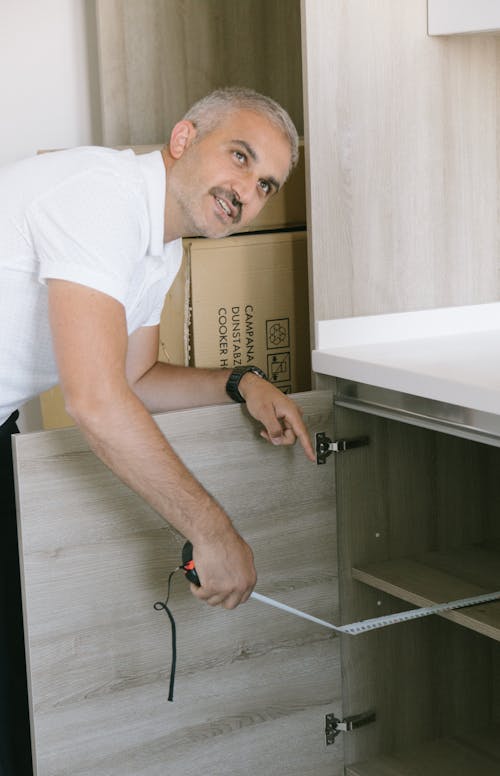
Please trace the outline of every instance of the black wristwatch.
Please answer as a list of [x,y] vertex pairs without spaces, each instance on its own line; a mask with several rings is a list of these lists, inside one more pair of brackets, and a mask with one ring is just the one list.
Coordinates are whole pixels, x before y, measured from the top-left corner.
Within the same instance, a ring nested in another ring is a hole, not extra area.
[[234,367],[230,375],[226,384],[226,392],[231,399],[239,403],[245,403],[245,400],[240,393],[238,388],[240,381],[244,374],[251,372],[266,380],[268,379],[265,373],[257,367],[252,365],[248,365],[244,366],[238,366]]

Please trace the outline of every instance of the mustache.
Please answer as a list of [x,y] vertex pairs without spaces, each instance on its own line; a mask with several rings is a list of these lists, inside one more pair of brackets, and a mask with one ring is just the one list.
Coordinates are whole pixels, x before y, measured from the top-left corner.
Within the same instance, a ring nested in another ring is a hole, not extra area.
[[234,192],[224,189],[221,187],[213,187],[209,193],[213,196],[218,197],[224,199],[230,203],[232,207],[236,210],[236,214],[233,218],[233,223],[239,223],[241,219],[242,213],[242,204],[239,200]]

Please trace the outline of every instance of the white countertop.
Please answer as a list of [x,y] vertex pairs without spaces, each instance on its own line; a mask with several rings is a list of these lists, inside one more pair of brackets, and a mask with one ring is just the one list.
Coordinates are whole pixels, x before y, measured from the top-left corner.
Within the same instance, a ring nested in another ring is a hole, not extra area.
[[500,303],[443,308],[408,313],[368,316],[322,321],[317,324],[316,338],[317,346],[312,355],[312,365],[315,372],[355,381],[473,409],[500,415]]

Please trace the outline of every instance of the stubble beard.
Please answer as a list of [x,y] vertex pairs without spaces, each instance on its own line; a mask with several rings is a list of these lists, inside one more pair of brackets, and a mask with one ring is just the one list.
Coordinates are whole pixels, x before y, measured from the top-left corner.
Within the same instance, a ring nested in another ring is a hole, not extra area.
[[210,207],[215,208],[215,196],[221,196],[228,200],[232,197],[231,193],[219,187],[214,187],[205,194],[197,195],[196,192],[202,190],[202,185],[198,185],[197,181],[193,182],[190,176],[190,182],[188,186],[178,180],[172,181],[171,192],[176,203],[183,226],[183,236],[213,238],[211,239],[223,238],[237,231],[241,218],[241,206],[235,219],[226,224],[221,220],[218,224],[214,212],[214,225],[209,222],[203,211],[203,202],[208,197],[211,201],[207,209],[210,214]]

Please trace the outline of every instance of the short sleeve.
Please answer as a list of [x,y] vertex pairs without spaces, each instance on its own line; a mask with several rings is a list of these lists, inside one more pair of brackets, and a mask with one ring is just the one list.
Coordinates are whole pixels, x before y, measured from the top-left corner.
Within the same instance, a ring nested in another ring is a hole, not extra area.
[[161,273],[157,273],[157,281],[151,286],[146,295],[145,306],[148,311],[148,317],[142,325],[147,326],[154,326],[160,323],[161,316],[165,302],[166,295],[174,282],[181,267],[183,255],[182,239],[178,239],[164,245],[162,261],[162,269]]
[[112,169],[101,167],[73,175],[33,202],[26,213],[27,224],[39,263],[39,281],[44,282],[50,278],[64,279],[86,285],[111,296],[124,304],[129,283],[136,265],[144,255],[148,240],[148,223],[145,196],[138,178],[127,180]]

